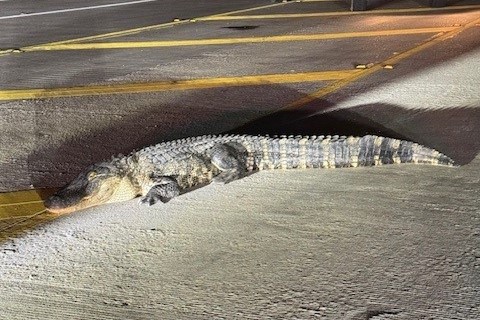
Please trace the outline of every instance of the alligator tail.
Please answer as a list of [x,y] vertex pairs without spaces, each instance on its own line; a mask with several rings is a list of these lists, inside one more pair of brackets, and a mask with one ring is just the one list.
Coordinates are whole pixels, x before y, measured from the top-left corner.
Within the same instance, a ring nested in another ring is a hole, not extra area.
[[254,158],[255,166],[259,169],[329,168],[372,166],[406,163],[454,166],[454,161],[447,156],[433,149],[408,141],[372,135],[368,135],[361,137],[329,136],[295,136],[285,136],[268,138],[263,137],[253,142],[256,146]]

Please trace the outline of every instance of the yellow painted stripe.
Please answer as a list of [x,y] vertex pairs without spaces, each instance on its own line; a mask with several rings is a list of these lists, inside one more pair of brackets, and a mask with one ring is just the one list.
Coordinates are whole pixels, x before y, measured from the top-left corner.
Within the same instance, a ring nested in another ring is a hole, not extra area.
[[41,224],[56,219],[61,215],[51,213],[43,209],[28,216],[13,218],[6,220],[0,221],[0,242],[8,239],[14,236],[16,236]]
[[27,51],[35,51],[31,48],[59,45],[79,42],[86,41],[90,41],[117,37],[126,36],[148,31],[156,30],[180,24],[189,23],[189,20],[182,20],[180,21],[172,22],[149,26],[120,31],[97,35],[78,38],[61,41],[52,42],[43,44],[23,47],[20,48],[0,50],[0,57],[14,53],[17,53]]
[[47,98],[77,96],[130,93],[153,92],[159,91],[199,89],[235,86],[245,86],[302,82],[311,82],[333,80],[338,80],[359,72],[359,70],[338,70],[334,71],[325,71],[287,74],[275,74],[232,77],[208,78],[201,79],[183,80],[122,84],[89,86],[64,88],[38,89],[22,89],[0,90],[0,100],[36,99]]
[[[53,189],[39,189],[35,190],[32,190],[0,193],[0,220],[4,220],[13,217],[28,216],[33,212],[45,209],[43,206],[43,199],[47,196],[53,192]],[[25,208],[29,209],[25,213]]]
[[57,215],[46,212],[43,204],[43,200],[55,191],[52,189],[36,189],[34,190],[0,193],[0,240],[3,240],[11,236],[40,223],[57,217]]
[[395,9],[384,9],[361,11],[346,11],[326,12],[304,13],[278,14],[250,15],[211,16],[197,19],[197,20],[202,21],[234,20],[266,19],[281,19],[304,18],[309,18],[333,16],[365,15],[393,14],[408,13],[424,13],[442,11],[474,10],[480,8],[480,5],[466,5],[462,6],[451,6],[436,8],[417,8]]
[[[419,45],[414,47],[399,54],[393,56],[380,63],[374,65],[370,68],[361,70],[360,72],[352,74],[329,85],[328,85],[317,91],[309,94],[303,98],[292,103],[281,109],[282,110],[295,109],[303,106],[316,100],[324,97],[344,87],[361,78],[368,76],[375,72],[382,70],[384,65],[394,65],[409,57],[433,46],[441,42],[451,38],[465,30],[477,26],[480,22],[480,18],[473,20],[461,27],[452,30],[441,35],[436,35],[425,41]],[[323,112],[327,110],[322,110]]]
[[0,206],[11,205],[9,204],[19,202],[26,201],[37,201],[42,199],[40,195],[37,191],[33,190],[24,190],[26,191],[22,191],[8,192],[0,193]]
[[25,52],[36,51],[78,50],[111,49],[151,48],[162,47],[192,46],[211,45],[223,45],[234,44],[257,43],[281,42],[327,40],[352,38],[407,35],[422,34],[445,32],[451,31],[459,27],[435,27],[431,28],[400,29],[386,30],[336,33],[310,34],[271,36],[259,37],[229,38],[186,40],[158,41],[141,41],[121,42],[87,43],[76,43],[38,46],[33,46],[24,50]]
[[51,42],[43,44],[23,47],[18,49],[10,49],[0,50],[0,56],[6,55],[17,52],[26,51],[33,47],[44,46],[49,46],[72,43],[105,39],[124,36],[132,35],[148,31],[151,31],[165,28],[170,27],[181,24],[191,23],[196,21],[210,17],[221,17],[227,15],[235,14],[258,10],[268,8],[279,6],[287,4],[292,2],[288,2],[284,3],[278,3],[245,9],[227,12],[215,15],[208,16],[190,19],[176,21],[154,25],[130,29],[96,35],[77,38],[60,41]]
[[251,8],[244,9],[232,11],[227,12],[219,14],[213,15],[211,15],[211,17],[215,16],[216,17],[222,16],[235,14],[253,11],[270,8],[279,6],[283,6],[290,3],[294,3],[292,2],[278,2],[280,3],[275,3],[267,5],[260,6]]

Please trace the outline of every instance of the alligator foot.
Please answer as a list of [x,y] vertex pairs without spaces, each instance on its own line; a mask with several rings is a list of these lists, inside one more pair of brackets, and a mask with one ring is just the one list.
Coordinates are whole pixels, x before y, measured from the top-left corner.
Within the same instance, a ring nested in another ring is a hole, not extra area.
[[167,177],[163,177],[156,179],[155,184],[148,192],[145,196],[141,198],[139,202],[142,204],[151,206],[151,205],[155,204],[159,201],[165,203],[169,201],[180,194],[180,189],[177,183],[173,178]]

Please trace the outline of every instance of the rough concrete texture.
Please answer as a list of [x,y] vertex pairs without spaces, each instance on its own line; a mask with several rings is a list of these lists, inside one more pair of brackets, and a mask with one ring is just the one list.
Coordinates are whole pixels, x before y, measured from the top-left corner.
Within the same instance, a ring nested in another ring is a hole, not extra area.
[[297,319],[318,318],[341,319],[476,319],[480,312],[478,290],[480,281],[479,162],[478,157],[474,163],[460,168],[412,166],[360,169],[263,172],[225,186],[213,185],[187,194],[164,205],[139,209],[136,200],[77,213],[35,230],[22,238],[3,244],[0,250],[1,277],[0,288],[0,308],[7,319],[233,319]]

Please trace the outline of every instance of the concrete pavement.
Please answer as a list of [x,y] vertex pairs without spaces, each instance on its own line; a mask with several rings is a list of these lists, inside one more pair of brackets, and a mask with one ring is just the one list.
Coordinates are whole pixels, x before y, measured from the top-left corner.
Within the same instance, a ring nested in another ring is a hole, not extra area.
[[[345,4],[319,2],[289,3],[197,21],[149,28],[140,18],[159,10],[157,2],[111,8],[127,10],[130,18],[120,21],[118,11],[80,11],[71,14],[82,28],[65,27],[59,34],[47,32],[37,41],[29,35],[15,44],[21,52],[4,52],[1,58],[0,131],[0,188],[5,191],[59,186],[73,177],[84,165],[166,139],[223,132],[317,134],[331,133],[356,134],[375,133],[414,140],[443,151],[464,165],[458,169],[407,165],[365,169],[262,172],[224,186],[213,185],[188,193],[163,206],[139,207],[135,201],[94,208],[63,217],[45,215],[31,216],[43,208],[35,192],[1,194],[2,240],[0,247],[0,309],[5,319],[250,319],[475,319],[479,313],[480,166],[479,28],[477,8],[435,11],[400,1],[378,8],[384,12],[349,15]],[[147,48],[138,42],[271,37],[302,34],[300,41],[179,46]],[[74,50],[24,50],[41,44],[53,47],[60,40],[70,43],[133,43],[133,48]],[[133,83],[143,86],[167,80],[171,89],[121,93]],[[416,30],[427,28],[451,28],[440,31],[390,36],[373,35],[379,30]],[[341,78],[304,82],[302,73],[327,71]],[[7,98],[19,88],[29,93],[48,88],[44,97]],[[344,39],[307,40],[307,34],[346,34]],[[196,84],[220,82],[218,86],[208,88],[175,86],[189,80]],[[224,79],[251,76],[251,83],[233,86]],[[77,97],[74,93],[86,86],[95,86],[96,93]],[[246,1],[226,6],[226,11],[245,9],[251,4]],[[66,15],[46,23],[36,16],[46,27],[65,24]],[[86,24],[92,12],[104,18],[105,23]],[[65,95],[47,98],[46,94],[64,88]],[[95,38],[68,41],[74,37],[84,38],[99,30]],[[188,19],[197,9],[184,5]],[[220,13],[215,6],[200,15]],[[356,65],[372,63],[368,69],[355,69]],[[358,32],[372,32],[368,37],[358,37]],[[310,17],[303,14],[332,13]],[[119,34],[100,35],[123,29]],[[276,80],[269,75],[287,75]],[[393,69],[382,68],[391,61]],[[132,26],[148,28],[131,31]],[[112,87],[119,92],[104,92]],[[161,19],[153,23],[170,23]]]

